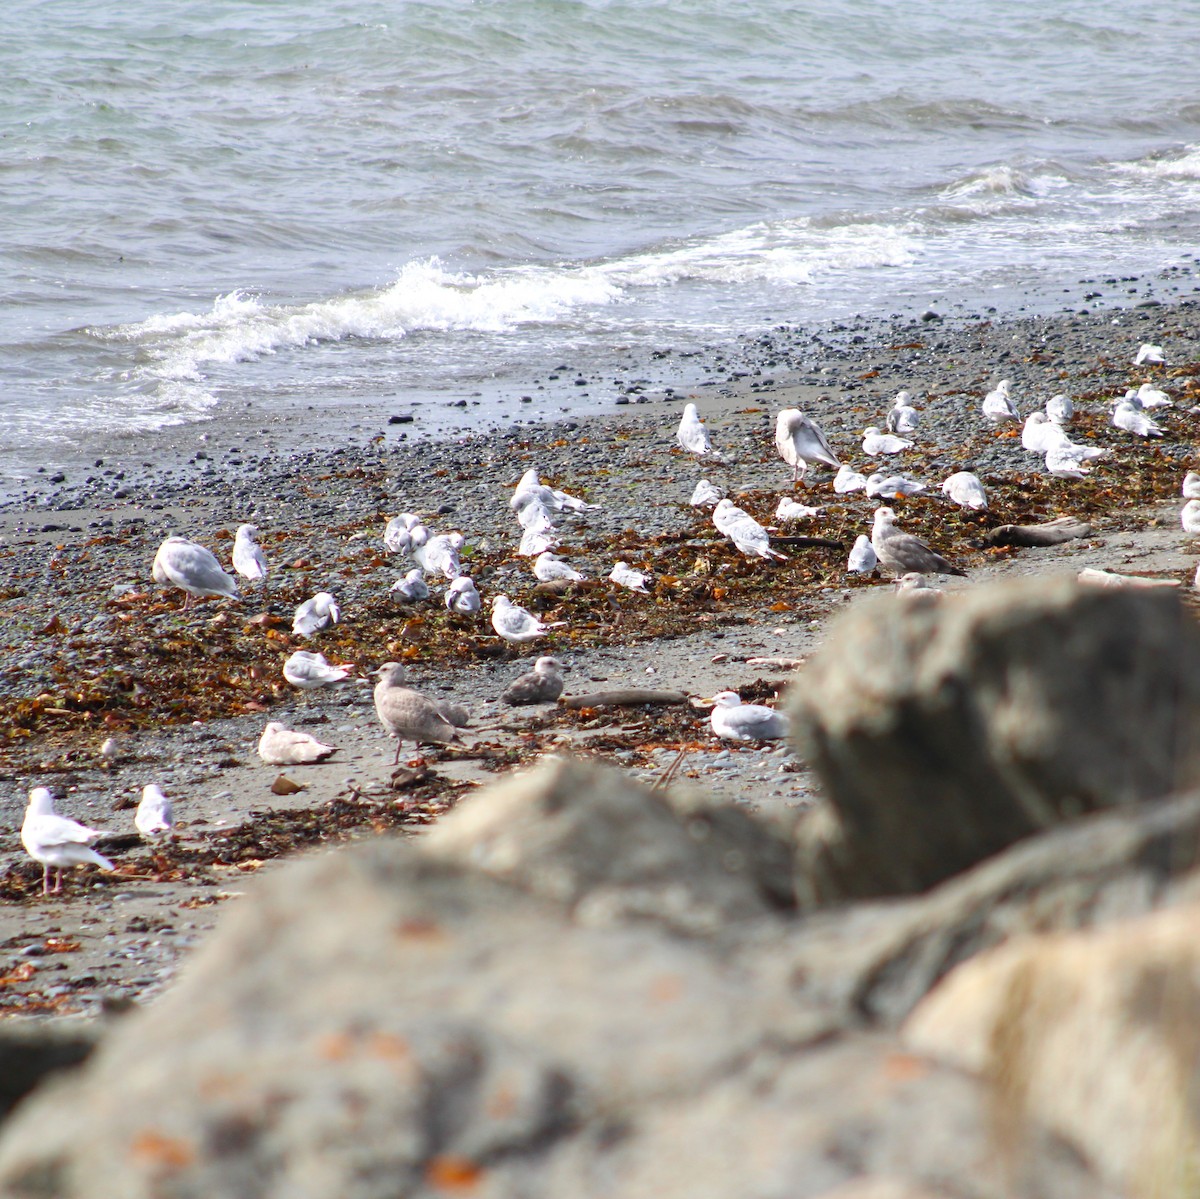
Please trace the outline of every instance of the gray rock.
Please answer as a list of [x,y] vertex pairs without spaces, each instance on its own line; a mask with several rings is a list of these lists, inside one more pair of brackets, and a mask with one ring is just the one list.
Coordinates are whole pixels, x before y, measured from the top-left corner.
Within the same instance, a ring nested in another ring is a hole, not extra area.
[[890,597],[864,601],[838,620],[792,693],[797,746],[821,776],[825,800],[801,829],[800,900],[811,907],[851,898],[920,892],[1022,838],[1088,811],[1162,797],[1200,784],[1200,631],[1175,594],[1159,589],[1094,589],[1065,577],[1016,580],[979,587],[940,605],[898,605]]
[[707,934],[776,908],[791,907],[791,848],[783,838],[735,807],[698,801],[679,812],[660,794],[635,783],[619,771],[565,759],[548,761],[531,773],[515,776],[463,802],[428,831],[421,842],[425,853],[469,864],[565,907],[581,923],[606,924],[640,919],[657,921],[681,932]]
[[97,1026],[85,1024],[77,1020],[32,1020],[12,1018],[0,1022],[0,1119],[7,1115],[24,1097],[51,1074],[78,1066],[88,1058],[95,1047],[100,1031]]

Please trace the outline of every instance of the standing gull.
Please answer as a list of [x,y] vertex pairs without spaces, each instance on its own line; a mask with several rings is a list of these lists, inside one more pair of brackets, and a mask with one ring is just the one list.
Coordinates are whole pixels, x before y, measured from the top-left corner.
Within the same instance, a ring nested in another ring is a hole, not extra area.
[[385,663],[375,672],[379,679],[374,688],[374,703],[378,717],[389,734],[398,740],[393,765],[397,764],[404,740],[443,744],[460,741],[456,728],[442,713],[435,701],[404,685],[404,668],[396,662]]
[[292,629],[293,635],[308,638],[336,623],[340,618],[340,610],[333,596],[326,592],[320,592],[297,607],[294,616]]
[[780,410],[776,418],[775,442],[779,455],[785,463],[793,468],[793,485],[805,473],[810,462],[821,462],[838,469],[841,464],[820,427],[810,418],[797,408]]
[[730,539],[738,550],[750,557],[772,558],[787,561],[787,556],[770,548],[768,532],[747,513],[727,499],[722,499],[715,508],[711,518],[716,529]]
[[713,453],[707,432],[698,414],[697,405],[688,402],[685,406],[677,432],[677,442],[687,452],[700,457]]
[[790,722],[786,714],[763,705],[743,703],[737,693],[732,691],[722,691],[713,696],[709,702],[714,704],[710,717],[710,725],[714,734],[721,739],[742,741],[779,739],[788,735]]
[[168,833],[174,828],[174,821],[172,803],[156,784],[149,784],[143,787],[141,799],[134,818],[135,827],[143,837],[153,839],[164,833]]
[[257,542],[258,528],[252,524],[242,524],[236,531],[232,557],[233,566],[239,575],[250,581],[261,580],[263,587],[263,599],[265,604],[268,593],[268,565],[265,555]]
[[871,542],[881,565],[897,576],[911,573],[938,573],[965,576],[966,572],[950,563],[913,535],[900,530],[895,526],[896,514],[890,507],[880,507],[875,511]]
[[185,591],[184,611],[188,609],[192,597],[222,596],[234,599],[239,599],[236,581],[224,571],[216,557],[206,548],[184,537],[170,536],[160,545],[152,564],[152,577],[157,582],[174,586]]
[[512,705],[523,705],[554,702],[559,698],[564,688],[563,671],[568,668],[558,659],[550,656],[542,656],[537,659],[532,669],[516,678],[501,695],[502,702]]
[[848,572],[853,573],[867,574],[875,570],[878,564],[878,559],[869,537],[864,534],[859,534],[850,552],[847,565]]
[[563,626],[566,622],[558,622],[544,623],[524,608],[512,603],[507,596],[502,594],[494,597],[491,621],[493,628],[500,637],[507,641],[518,644],[528,642],[544,635],[549,629]]
[[1009,394],[1011,383],[1007,378],[999,382],[996,388],[988,392],[985,396],[982,407],[983,415],[989,420],[996,423],[1007,420],[1020,421],[1019,413]]
[[43,865],[43,894],[51,893],[49,880],[51,867],[57,872],[53,893],[61,893],[63,869],[82,864],[93,864],[110,873],[115,869],[111,862],[90,848],[90,844],[105,834],[55,813],[53,795],[47,788],[39,787],[31,791],[21,831],[21,841],[29,855]]

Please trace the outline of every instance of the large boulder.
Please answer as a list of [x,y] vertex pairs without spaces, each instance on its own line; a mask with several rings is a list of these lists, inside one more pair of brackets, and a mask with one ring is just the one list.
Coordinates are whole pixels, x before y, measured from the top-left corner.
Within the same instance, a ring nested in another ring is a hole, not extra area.
[[838,621],[791,693],[796,744],[820,775],[824,799],[801,830],[800,900],[807,908],[862,897],[918,893],[1019,840],[1082,813],[1162,797],[1200,784],[1200,628],[1169,590],[1086,588],[1067,576],[998,582],[929,604],[900,603],[890,596],[864,600]]
[[1021,938],[959,967],[914,1011],[905,1028],[906,1042],[915,1050],[972,1072],[990,1085],[997,1124],[1011,1138],[1020,1138],[1027,1126],[1050,1126],[1074,1143],[1112,1187],[1127,1195],[1182,1199],[1196,1195],[1200,1171],[1200,908],[1190,904],[1090,932]]
[[616,770],[570,759],[553,759],[465,800],[422,837],[423,852],[474,866],[566,908],[581,923],[598,924],[648,919],[691,934],[715,933],[734,922],[792,906],[792,844],[761,821],[735,806],[698,800],[672,802]]
[[77,1067],[91,1055],[101,1034],[101,1026],[72,1019],[39,1020],[15,1017],[0,1021],[0,1119],[4,1118],[16,1104],[52,1074]]

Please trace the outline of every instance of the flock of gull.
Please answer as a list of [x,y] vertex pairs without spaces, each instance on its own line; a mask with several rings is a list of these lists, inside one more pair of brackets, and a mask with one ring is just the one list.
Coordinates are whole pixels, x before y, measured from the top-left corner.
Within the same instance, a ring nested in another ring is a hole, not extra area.
[[[483,597],[462,563],[465,540],[461,532],[434,533],[416,513],[402,513],[386,523],[382,542],[389,553],[408,557],[414,563],[390,588],[394,598],[409,605],[432,600],[430,581],[447,583],[441,601],[452,614],[471,618],[483,609]],[[798,486],[816,466],[832,470],[832,492],[886,499],[928,493],[928,485],[901,472],[882,469],[867,474],[842,461],[816,421],[795,407],[777,413],[774,446]],[[1066,394],[1055,395],[1022,419],[1008,379],[985,394],[981,413],[990,424],[1020,423],[1022,448],[1043,457],[1049,474],[1068,479],[1083,478],[1107,450],[1071,441],[1068,431],[1076,411]],[[375,670],[374,704],[380,724],[396,742],[395,765],[406,739],[418,744],[455,744],[470,718],[465,708],[408,687],[404,665],[388,661]],[[586,576],[554,552],[562,544],[556,518],[598,507],[542,483],[535,468],[519,479],[508,504],[521,530],[517,555],[530,559],[539,583],[575,583]],[[864,575],[882,568],[895,577],[899,594],[936,592],[926,576],[966,573],[914,535],[899,528],[894,509],[882,505],[874,510],[870,533],[859,535],[848,556],[847,571]],[[32,790],[21,836],[27,852],[44,866],[43,891],[50,893],[50,870],[58,872],[54,892],[60,890],[63,869],[85,863],[111,871],[113,865],[92,847],[105,834],[55,813],[52,794],[43,786]],[[237,581],[208,548],[178,535],[162,542],[151,566],[154,581],[183,590],[185,612],[197,597],[240,598]],[[691,506],[711,509],[712,526],[746,557],[786,561],[788,556],[771,546],[771,531],[703,477],[692,492]],[[769,741],[787,736],[787,716],[767,706],[743,703],[735,691],[721,691],[707,701],[711,731],[725,741]],[[881,425],[865,428],[860,446],[865,457],[892,459],[915,446],[922,418],[909,391],[899,392]],[[338,751],[309,735],[271,721],[264,730],[257,748],[263,762],[278,765],[322,762]],[[1142,439],[1164,433],[1148,412],[1172,406],[1171,397],[1148,382],[1111,403],[1112,426]],[[565,663],[547,654],[509,684],[500,699],[512,705],[553,703],[563,694]],[[545,622],[501,593],[490,597],[490,623],[497,636],[515,645],[532,642],[565,622]],[[321,653],[297,649],[283,663],[283,678],[304,692],[349,678],[353,667],[329,663]],[[232,568],[243,580],[260,585],[267,601],[270,569],[253,524],[238,527],[232,551]],[[311,639],[342,619],[336,597],[321,591],[295,608],[292,635]],[[681,449],[699,460],[728,465],[714,448],[695,403],[686,404],[675,436]],[[160,837],[174,826],[170,802],[156,785],[146,786],[134,823],[143,838]],[[966,509],[987,509],[988,499],[980,478],[963,469],[945,478],[940,491],[949,501]],[[653,586],[653,575],[617,560],[607,577],[614,585],[644,594]],[[1200,474],[1191,472],[1184,481],[1183,529],[1200,535]],[[775,513],[777,523],[818,518],[824,510],[784,496]],[[1160,346],[1142,345],[1134,364],[1160,365],[1166,362]]]

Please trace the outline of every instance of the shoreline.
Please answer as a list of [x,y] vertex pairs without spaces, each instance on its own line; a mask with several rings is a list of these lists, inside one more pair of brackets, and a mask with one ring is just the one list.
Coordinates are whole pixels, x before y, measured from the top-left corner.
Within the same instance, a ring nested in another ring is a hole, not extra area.
[[[688,745],[683,781],[792,821],[811,799],[812,778],[786,750],[713,745],[701,712],[567,714],[563,709],[503,709],[495,697],[541,651],[571,658],[568,694],[613,686],[677,687],[695,695],[730,687],[761,703],[790,677],[752,658],[802,659],[819,644],[824,621],[874,582],[845,577],[845,550],[797,551],[775,567],[738,556],[686,500],[705,468],[674,449],[674,432],[684,400],[696,401],[729,465],[711,476],[765,523],[782,493],[827,506],[827,516],[795,530],[849,543],[867,527],[875,501],[834,495],[825,470],[794,491],[771,442],[774,412],[797,403],[818,418],[845,461],[865,465],[856,441],[903,385],[917,394],[924,418],[916,446],[895,465],[936,486],[953,470],[973,465],[993,495],[989,515],[965,515],[936,496],[896,503],[902,522],[968,569],[965,585],[1008,572],[1094,566],[1189,579],[1193,563],[1177,521],[1179,481],[1196,462],[1196,373],[1167,380],[1168,390],[1191,389],[1189,403],[1170,411],[1162,444],[1140,444],[1107,426],[1099,399],[1141,375],[1129,364],[1141,341],[1162,341],[1171,359],[1200,368],[1200,305],[1180,305],[998,321],[889,323],[871,345],[850,327],[801,370],[787,364],[800,330],[758,340],[758,365],[713,361],[709,386],[615,411],[434,443],[323,444],[305,453],[243,449],[111,480],[64,484],[44,502],[0,507],[0,548],[13,580],[0,602],[9,638],[2,660],[5,734],[0,741],[0,885],[0,943],[15,960],[59,929],[80,943],[34,974],[26,994],[45,996],[44,1008],[0,992],[0,1015],[15,1010],[96,1012],[103,996],[143,999],[159,991],[242,878],[280,857],[383,827],[420,827],[458,794],[547,752],[590,753],[652,780]],[[60,797],[60,811],[102,828],[131,828],[130,801],[146,782],[163,785],[185,827],[168,871],[136,845],[120,858],[125,877],[71,879],[67,900],[45,902],[24,892],[31,869],[15,837],[29,787],[48,784]],[[384,519],[407,507],[426,513],[438,532],[461,527],[473,551],[470,568],[486,597],[502,590],[568,627],[518,654],[503,647],[486,622],[454,621],[437,602],[415,614],[390,605],[386,588],[405,568],[379,548]],[[536,597],[528,562],[512,556],[519,531],[506,504],[513,482],[531,464],[556,485],[603,506],[561,526],[571,562],[601,581],[617,555],[655,570],[655,595],[618,594],[598,581],[564,597]],[[366,672],[396,654],[408,662],[414,685],[469,705],[480,755],[426,754],[436,778],[408,792],[391,787],[392,744],[375,721]],[[276,572],[271,609],[278,626],[250,622],[261,606],[207,602],[187,616],[148,579],[153,550],[169,531],[194,536],[227,560],[233,528],[255,521]],[[1056,390],[1092,397],[1071,435],[1114,448],[1092,478],[1077,484],[1047,478],[1015,438],[987,427],[977,411],[984,388],[1006,374],[1024,412]],[[321,588],[337,594],[344,620],[308,647],[356,664],[358,680],[301,700],[277,678],[294,604]],[[282,798],[269,791],[278,770],[258,763],[253,743],[272,718],[313,732],[342,750],[326,765],[285,770],[307,789]],[[988,526],[1071,513],[1095,522],[1094,537],[1051,550],[983,551],[974,543]],[[97,755],[107,735],[122,747],[112,766]],[[241,829],[250,811],[276,813]]]

